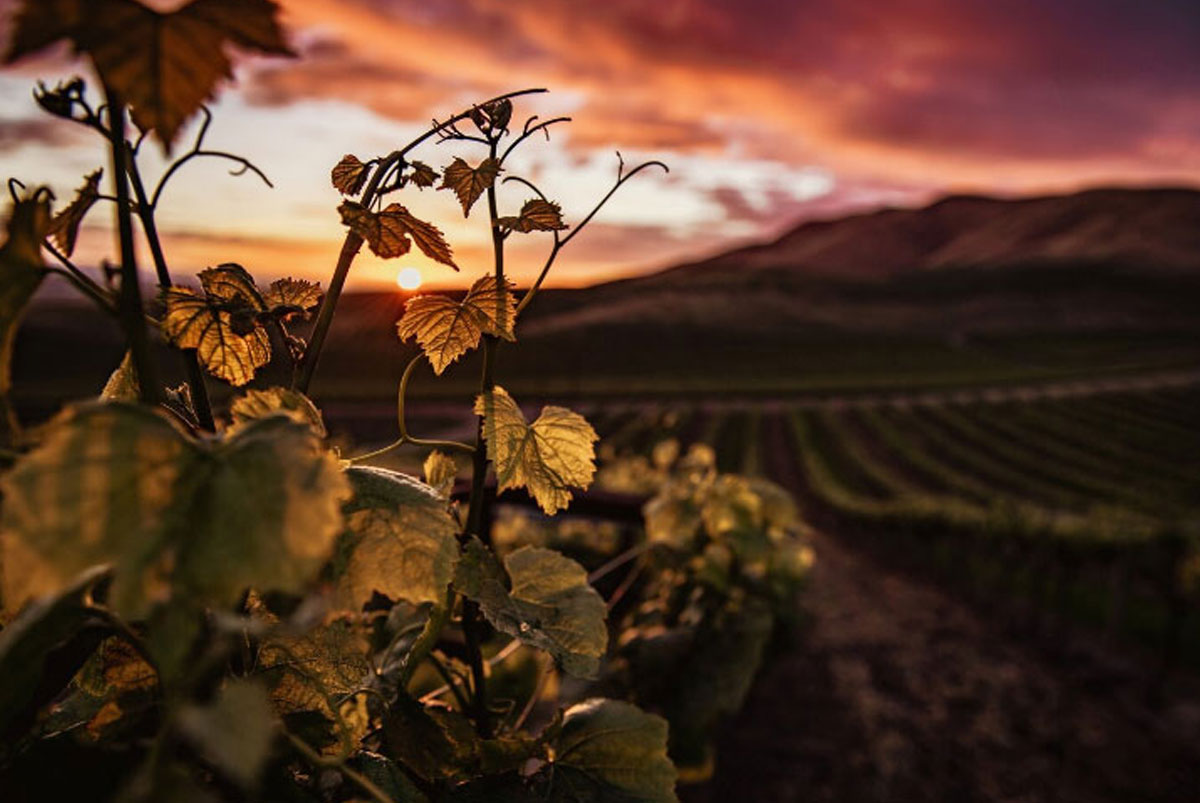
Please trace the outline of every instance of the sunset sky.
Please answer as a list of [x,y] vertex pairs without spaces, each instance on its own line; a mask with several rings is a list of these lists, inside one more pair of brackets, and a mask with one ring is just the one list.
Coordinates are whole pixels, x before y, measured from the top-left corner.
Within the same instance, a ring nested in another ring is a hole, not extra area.
[[[772,237],[800,220],[890,205],[920,204],[947,192],[1022,194],[1094,185],[1200,184],[1200,4],[1193,0],[614,0],[600,3],[547,0],[284,0],[285,18],[299,60],[242,59],[237,82],[222,93],[208,144],[249,156],[274,180],[273,191],[250,176],[230,177],[222,162],[195,163],[169,191],[160,214],[173,267],[180,273],[235,260],[263,278],[289,274],[327,280],[343,236],[328,170],[347,151],[365,159],[403,144],[427,124],[474,101],[513,89],[543,85],[553,92],[519,103],[515,116],[569,114],[575,121],[528,145],[512,172],[524,172],[562,204],[568,222],[578,220],[614,179],[619,149],[628,164],[653,157],[670,163],[672,173],[640,175],[560,259],[552,283],[578,285],[661,267],[750,240]],[[0,160],[4,175],[51,185],[65,204],[83,174],[107,162],[98,140],[40,112],[29,95],[35,78],[51,83],[80,70],[59,51],[0,72]],[[446,232],[468,279],[488,268],[488,230],[482,216],[466,221],[450,193],[427,190],[400,199]],[[418,267],[433,285],[462,279],[418,255],[384,263],[365,253],[351,277],[353,288],[391,287],[401,267]],[[537,272],[548,238],[529,235],[512,251],[512,273],[519,282]],[[85,232],[80,261],[93,263],[111,248],[103,209]],[[438,169],[458,154],[475,163],[482,154],[460,144],[417,153]],[[501,202],[513,215],[528,193],[507,186]],[[6,18],[14,3],[0,0]]]

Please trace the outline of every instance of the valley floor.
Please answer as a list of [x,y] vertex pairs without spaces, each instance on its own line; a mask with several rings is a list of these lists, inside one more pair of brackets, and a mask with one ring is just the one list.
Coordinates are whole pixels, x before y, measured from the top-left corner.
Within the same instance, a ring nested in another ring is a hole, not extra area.
[[711,784],[684,792],[688,803],[727,801],[954,801],[1095,803],[1145,801],[1195,801],[1200,793],[1200,707],[1194,701],[1150,708],[1137,672],[1072,643],[1032,645],[1001,631],[999,625],[933,587],[881,565],[828,534],[813,536],[818,561],[804,604],[810,621],[765,669],[744,709],[718,744],[719,767]]

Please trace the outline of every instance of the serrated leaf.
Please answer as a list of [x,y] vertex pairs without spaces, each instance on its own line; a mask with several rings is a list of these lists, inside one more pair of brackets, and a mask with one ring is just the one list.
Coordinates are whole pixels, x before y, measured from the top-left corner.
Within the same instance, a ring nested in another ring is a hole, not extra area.
[[126,351],[122,361],[110,376],[100,394],[100,399],[106,401],[120,401],[135,402],[139,400],[140,392],[135,369],[133,365],[131,352]]
[[492,186],[500,170],[499,161],[489,157],[483,160],[477,167],[473,168],[462,158],[456,157],[451,164],[443,169],[442,184],[438,189],[452,189],[463,207],[464,217],[467,217],[472,206],[485,191]]
[[244,790],[254,788],[276,735],[275,715],[264,689],[252,681],[234,679],[226,682],[210,705],[187,705],[176,714],[176,723],[181,734],[192,743],[204,758]]
[[426,781],[461,780],[472,775],[471,768],[476,761],[479,741],[469,721],[460,713],[425,706],[402,693],[389,708],[383,719],[383,732],[388,753]]
[[228,46],[274,55],[292,55],[277,21],[278,6],[270,0],[194,0],[172,12],[162,13],[133,0],[30,0],[22,5],[15,20],[15,31],[4,61],[10,63],[66,37],[77,52],[89,54],[102,81],[131,105],[134,122],[144,131],[154,131],[165,147],[169,147],[185,121],[213,96],[219,81],[232,77]]
[[32,199],[18,200],[13,207],[7,225],[7,237],[0,249],[0,446],[11,446],[17,436],[17,420],[9,399],[11,384],[12,357],[18,328],[26,307],[45,275],[45,267],[41,252],[41,244],[50,221],[48,201]]
[[423,465],[423,472],[425,483],[437,491],[441,497],[448,499],[453,489],[459,471],[458,466],[454,458],[434,449],[428,456]]
[[309,310],[320,302],[323,296],[323,292],[319,283],[301,279],[285,278],[273,281],[262,294],[262,300],[266,309],[276,316],[290,312],[303,312]]
[[647,713],[627,702],[604,699],[591,699],[573,706],[566,711],[560,731],[552,742],[554,768],[548,800],[563,803],[570,801],[637,801],[641,803],[678,803],[675,788],[677,773],[667,754],[668,722],[660,717]]
[[447,367],[462,355],[478,346],[482,334],[488,334],[510,340],[515,340],[513,333],[516,304],[511,283],[499,284],[493,275],[487,275],[476,281],[460,303],[441,295],[418,295],[407,301],[404,315],[398,324],[398,333],[401,339],[415,338],[428,358],[435,373],[440,375]]
[[452,258],[452,250],[439,230],[434,226],[411,215],[406,208],[398,204],[391,204],[379,213],[373,212],[356,202],[346,200],[338,207],[342,222],[367,242],[372,252],[384,259],[399,257],[409,252],[413,241],[427,257],[458,270]]
[[536,198],[528,201],[524,204],[518,217],[504,217],[497,220],[497,225],[516,231],[527,233],[534,231],[552,231],[563,230],[569,227],[562,221],[560,204]]
[[367,166],[352,154],[346,154],[331,170],[331,181],[334,188],[344,195],[357,195],[361,190],[369,174]]
[[[265,638],[259,648],[257,669],[270,687],[270,699],[276,710],[285,716],[318,715],[327,734],[326,743],[333,746],[338,718],[351,730],[351,739],[355,741],[365,734],[367,723],[358,710],[357,692],[365,686],[372,669],[367,657],[369,646],[359,631],[345,621],[334,621],[301,634],[278,633]],[[279,621],[252,596],[251,612],[271,623]]]
[[[341,525],[341,504],[350,490],[338,464],[308,427],[279,416],[258,420],[221,439],[193,441],[155,410],[122,403],[89,403],[67,408],[47,429],[43,443],[20,459],[0,483],[5,498],[2,514],[6,601],[47,592],[88,566],[110,563],[116,567],[110,599],[121,614],[140,618],[155,604],[176,599],[214,605],[231,605],[247,586],[296,593],[304,590],[329,556]],[[8,558],[13,549],[38,571],[12,575]]]
[[393,215],[400,219],[413,241],[426,256],[433,260],[449,266],[457,271],[458,267],[453,261],[451,248],[444,238],[443,234],[436,226],[412,216],[405,207],[398,204],[390,204],[380,215]]
[[504,572],[510,581],[507,589],[493,555],[474,537],[468,544],[455,576],[455,588],[478,603],[483,614],[494,627],[551,654],[569,675],[594,678],[607,647],[606,608],[604,601],[588,583],[586,571],[577,563],[555,551],[541,548],[522,547],[504,558]]
[[253,278],[245,268],[235,263],[224,263],[216,267],[204,269],[198,274],[198,278],[205,293],[212,298],[233,302],[241,302],[256,311],[262,311],[267,308]]
[[104,169],[99,168],[85,178],[84,184],[77,190],[76,195],[70,204],[54,216],[46,233],[67,256],[72,256],[80,226],[84,218],[99,196],[99,184]]
[[170,287],[164,293],[166,310],[162,323],[163,331],[173,345],[185,349],[196,349],[199,360],[211,374],[236,386],[241,386],[252,380],[257,369],[268,363],[271,355],[269,335],[250,318],[249,331],[243,334],[238,331],[245,327],[240,321],[254,312],[253,308],[243,303],[241,307],[242,319],[234,316],[239,311],[231,304],[215,303],[213,299],[183,287]]
[[395,600],[402,599],[414,604],[443,602],[458,559],[457,525],[446,509],[446,500],[434,489],[402,473],[372,467],[352,467],[346,471],[354,496],[344,506],[346,529],[339,541],[334,567],[337,603],[348,610],[359,611],[376,591]]
[[582,416],[563,407],[545,406],[533,424],[527,424],[523,413],[507,391],[498,386],[492,392],[478,395],[474,408],[477,415],[483,417],[483,432],[487,445],[488,458],[492,461],[500,491],[524,486],[547,514],[552,515],[569,504],[573,488],[587,489],[595,473],[595,457],[594,444],[598,439],[596,432]]
[[242,424],[274,414],[284,414],[297,421],[308,425],[319,438],[325,438],[327,433],[320,410],[316,406],[308,397],[298,391],[280,387],[272,387],[264,389],[253,389],[234,400],[230,407],[230,414],[234,424]]
[[437,172],[426,163],[419,161],[414,161],[410,163],[410,171],[407,176],[407,181],[415,185],[420,189],[433,186],[439,176]]

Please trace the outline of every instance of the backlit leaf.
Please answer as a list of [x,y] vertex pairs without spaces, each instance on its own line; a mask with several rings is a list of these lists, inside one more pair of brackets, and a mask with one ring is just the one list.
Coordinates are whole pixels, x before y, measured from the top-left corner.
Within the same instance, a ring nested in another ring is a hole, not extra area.
[[241,266],[235,263],[225,263],[213,268],[207,268],[199,273],[198,277],[206,294],[213,298],[228,301],[240,301],[257,311],[265,310],[264,301],[251,275]]
[[449,498],[458,474],[458,467],[453,457],[436,450],[430,453],[423,464],[423,472],[426,484],[433,488],[444,498]]
[[457,524],[447,511],[445,498],[434,489],[402,473],[371,467],[354,467],[345,471],[355,495],[344,507],[346,530],[339,541],[334,567],[337,603],[347,609],[357,611],[377,592],[395,600],[405,600],[413,604],[443,602],[458,559]]
[[576,562],[552,550],[524,546],[505,557],[504,568],[510,587],[506,588],[494,557],[477,539],[471,539],[455,576],[455,588],[477,602],[488,621],[498,629],[551,654],[568,674],[580,677],[594,677],[607,647],[606,607],[602,598],[588,583],[586,571]]
[[554,231],[569,228],[561,219],[561,207],[556,203],[537,198],[528,201],[524,204],[519,217],[505,217],[497,219],[497,224],[511,230],[527,233],[534,231]]
[[100,395],[101,399],[107,401],[123,401],[134,402],[138,401],[140,392],[136,374],[132,361],[132,353],[127,350],[121,362],[108,379]]
[[309,310],[321,301],[323,294],[319,283],[301,279],[285,278],[273,281],[262,294],[262,300],[266,309],[277,315],[290,311],[301,312]]
[[587,489],[595,473],[594,443],[599,439],[591,425],[579,414],[558,406],[545,406],[533,424],[527,424],[524,415],[512,397],[500,386],[491,392],[477,397],[474,410],[484,419],[483,428],[489,458],[493,463],[500,491],[524,486],[547,514],[552,515],[569,504],[572,488]]
[[454,267],[451,256],[451,250],[435,227],[411,216],[406,209],[398,204],[392,204],[379,213],[372,212],[356,202],[347,201],[338,206],[343,223],[367,242],[372,252],[385,259],[398,257],[410,252],[413,240],[427,256]]
[[568,801],[637,801],[641,803],[678,803],[675,791],[676,769],[667,755],[668,722],[662,718],[648,713],[627,702],[605,699],[591,699],[573,706],[566,711],[560,731],[551,743],[553,772],[549,800],[564,803]]
[[464,217],[468,216],[471,208],[476,201],[493,183],[500,170],[499,162],[489,157],[483,160],[477,167],[473,168],[460,157],[456,157],[451,164],[443,169],[443,180],[439,189],[452,189],[463,207]]
[[70,40],[76,52],[89,54],[102,81],[130,103],[134,121],[141,130],[154,131],[164,146],[169,146],[186,120],[214,95],[218,82],[232,77],[229,46],[275,55],[292,55],[276,19],[278,8],[272,0],[194,0],[171,12],[159,12],[132,0],[27,0],[16,17],[14,34],[5,59],[6,64],[64,38]]
[[357,195],[361,190],[369,174],[367,166],[352,154],[345,154],[331,172],[331,180],[334,188],[344,195]]
[[87,176],[83,185],[78,189],[75,197],[70,204],[54,216],[46,233],[68,257],[73,254],[80,226],[85,216],[99,196],[99,184],[103,171],[102,167]]
[[[138,618],[156,603],[174,599],[218,605],[232,604],[246,587],[295,592],[305,590],[329,555],[341,526],[340,504],[348,495],[348,484],[337,463],[308,427],[279,416],[251,422],[223,439],[196,441],[185,436],[166,417],[150,409],[122,403],[90,403],[67,408],[48,428],[40,446],[22,457],[2,482],[5,598],[10,600],[50,591],[86,567],[110,562],[116,569],[111,594],[114,607],[125,615]],[[12,551],[38,571],[10,572]]]
[[470,350],[477,347],[482,334],[489,334],[509,340],[515,339],[513,333],[515,306],[511,283],[498,284],[494,276],[489,274],[476,281],[460,303],[444,295],[422,295],[411,298],[407,303],[405,313],[398,325],[398,333],[401,339],[415,338],[428,358],[435,373],[440,375],[446,367]]
[[407,176],[407,181],[415,185],[420,189],[433,186],[439,176],[437,172],[426,163],[419,161],[412,161],[410,167],[410,171]]
[[398,204],[390,204],[380,215],[391,215],[397,217],[406,228],[408,234],[424,254],[431,259],[451,267],[457,271],[458,267],[453,261],[451,248],[444,238],[443,234],[436,226],[412,216],[405,207]]
[[26,306],[40,284],[44,274],[44,264],[41,253],[41,244],[50,221],[48,201],[31,198],[16,202],[8,220],[6,241],[0,248],[0,445],[11,446],[17,434],[17,420],[10,403],[12,354],[18,328]]
[[252,389],[236,399],[230,407],[230,414],[234,424],[242,424],[274,414],[284,414],[295,420],[308,425],[319,438],[325,438],[327,433],[320,410],[316,406],[308,397],[298,391],[280,387],[272,387],[264,389]]
[[[183,287],[170,287],[164,293],[166,311],[162,324],[164,333],[173,345],[186,349],[196,349],[199,360],[211,374],[236,386],[244,385],[252,379],[257,369],[268,363],[271,355],[269,335],[253,320],[254,309],[243,302],[241,306],[217,303],[210,298]],[[242,333],[246,319],[249,323],[248,331]]]

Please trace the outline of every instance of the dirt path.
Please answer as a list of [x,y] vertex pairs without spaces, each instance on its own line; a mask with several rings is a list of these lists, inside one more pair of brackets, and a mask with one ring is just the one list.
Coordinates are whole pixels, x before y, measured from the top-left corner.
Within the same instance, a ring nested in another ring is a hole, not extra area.
[[[876,558],[824,532],[814,535],[817,564],[802,603],[811,621],[766,667],[741,714],[719,739],[717,776],[705,788],[685,791],[687,803],[738,801],[905,801],[1039,803],[1138,803],[1154,801],[1200,802],[1200,696],[1177,692],[1166,705],[1153,710],[1145,703],[1147,668],[1078,636],[1049,643],[1002,630],[1001,624],[919,577],[880,564]],[[768,472],[804,497],[803,481],[789,453],[777,448],[766,453]],[[767,444],[779,425],[767,419]]]

